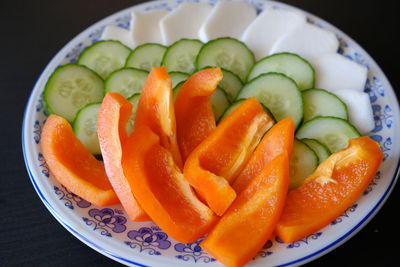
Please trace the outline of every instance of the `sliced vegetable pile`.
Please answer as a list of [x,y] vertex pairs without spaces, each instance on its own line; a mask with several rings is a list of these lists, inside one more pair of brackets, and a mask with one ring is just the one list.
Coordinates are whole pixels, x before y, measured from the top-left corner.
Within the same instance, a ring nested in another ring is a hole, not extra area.
[[[174,42],[168,47],[155,43],[144,43],[132,50],[118,41],[105,40],[94,43],[81,54],[76,64],[67,64],[56,69],[47,82],[44,93],[44,100],[49,117],[43,129],[42,150],[53,175],[72,192],[99,206],[115,204],[119,201],[133,221],[154,221],[171,237],[182,243],[190,243],[207,234],[200,246],[227,266],[242,266],[252,259],[274,232],[285,242],[292,242],[305,237],[324,227],[338,216],[360,196],[374,176],[383,158],[379,145],[367,137],[360,137],[359,130],[348,121],[354,117],[350,110],[361,110],[345,103],[362,103],[357,100],[344,101],[333,93],[315,87],[315,81],[322,72],[316,72],[312,64],[297,54],[285,52],[277,53],[258,60],[244,42],[228,37],[217,38],[204,43],[195,39],[180,39],[173,35],[163,37]],[[259,15],[249,27],[245,39],[252,43],[252,30],[258,27],[258,20],[269,20],[272,16]],[[281,51],[293,44],[289,37],[269,49]],[[211,19],[202,31],[203,41],[213,35]],[[291,21],[301,21],[301,18],[283,13]],[[254,18],[252,12],[244,10],[246,19]],[[304,26],[301,31],[307,34],[315,30]],[[343,91],[338,95],[346,98],[349,94]],[[96,159],[100,154],[103,162]],[[161,14],[152,14],[158,18]]]

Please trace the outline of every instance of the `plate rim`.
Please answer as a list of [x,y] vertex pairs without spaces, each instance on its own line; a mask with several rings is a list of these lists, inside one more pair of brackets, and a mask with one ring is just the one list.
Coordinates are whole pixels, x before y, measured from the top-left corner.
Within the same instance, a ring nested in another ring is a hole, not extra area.
[[[33,97],[40,80],[50,71],[50,67],[55,64],[68,48],[76,41],[83,38],[89,31],[99,27],[112,17],[116,16],[134,8],[140,8],[156,2],[172,2],[175,0],[153,0],[128,7],[113,13],[99,20],[83,30],[63,46],[52,58],[43,70],[36,81],[31,91],[25,107],[22,123],[21,141],[24,160],[27,171],[30,179],[36,192],[43,203],[58,222],[69,232],[86,245],[105,256],[122,264],[132,264],[136,266],[151,267],[142,263],[118,256],[92,241],[77,231],[73,226],[69,225],[50,203],[46,198],[38,185],[32,172],[26,150],[29,146],[26,142],[27,133],[28,109],[34,101]],[[307,263],[328,253],[347,241],[361,230],[379,211],[390,195],[400,175],[400,158],[397,158],[397,166],[393,169],[395,170],[389,184],[377,202],[356,225],[329,244],[311,253],[294,260],[276,266],[290,266]],[[324,22],[328,26],[339,33],[346,39],[352,41],[353,45],[365,55],[368,60],[375,65],[377,74],[383,78],[389,86],[388,90],[394,95],[394,103],[397,104],[396,109],[398,115],[400,114],[399,110],[399,100],[396,95],[390,81],[377,63],[364,48],[344,32],[329,22],[311,13],[296,6],[269,0],[257,0],[259,1],[295,9]],[[249,2],[245,0],[238,1]]]

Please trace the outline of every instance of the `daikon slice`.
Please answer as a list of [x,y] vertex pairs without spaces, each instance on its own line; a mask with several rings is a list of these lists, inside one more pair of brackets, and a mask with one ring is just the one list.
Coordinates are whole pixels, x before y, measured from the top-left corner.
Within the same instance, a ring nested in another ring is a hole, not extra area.
[[204,42],[221,37],[232,37],[238,39],[241,37],[244,31],[248,26],[257,16],[255,8],[248,4],[244,2],[235,2],[219,1],[216,5],[207,19],[201,27],[199,32],[200,40]]
[[269,8],[260,13],[247,28],[244,32],[242,37],[242,41],[245,42],[254,53],[257,61],[258,60],[268,55],[273,45],[282,37],[286,34],[292,31],[298,27],[306,23],[306,16],[300,12]]
[[130,28],[132,38],[136,45],[141,45],[145,43],[160,43],[162,42],[160,26],[160,20],[169,12],[166,10],[152,10],[154,11],[144,12],[133,11],[131,14],[131,30]]
[[181,4],[167,15],[160,21],[161,33],[162,39],[164,45],[170,45],[176,41],[183,38],[192,39],[199,39],[199,32],[200,28],[211,12],[213,7],[207,4],[203,3],[186,2]]

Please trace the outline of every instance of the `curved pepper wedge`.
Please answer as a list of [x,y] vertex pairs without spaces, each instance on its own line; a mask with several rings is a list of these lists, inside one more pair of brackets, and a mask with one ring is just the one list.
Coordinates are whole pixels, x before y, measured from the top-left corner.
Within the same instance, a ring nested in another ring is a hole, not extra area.
[[236,192],[231,188],[230,184],[241,170],[256,147],[264,133],[273,125],[273,121],[263,109],[259,102],[254,98],[249,98],[243,102],[240,106],[221,122],[211,134],[193,150],[185,163],[184,170],[185,177],[207,203],[210,208],[218,215],[222,215],[231,204],[236,197]]
[[380,165],[383,159],[383,154],[377,143],[368,137],[361,137],[349,140],[349,146],[333,154],[327,159],[319,165],[315,172],[311,175],[297,188],[289,192],[284,209],[276,230],[278,236],[285,242],[292,242],[304,238],[329,224],[344,212],[351,205],[355,202],[366,189],[372,180]]
[[103,164],[99,161],[89,152],[75,135],[69,123],[64,119],[56,115],[52,114],[47,119],[42,131],[41,146],[44,157],[52,173],[58,181],[75,194],[96,205],[101,206],[113,205],[119,203],[118,199],[107,177]]
[[192,75],[181,87],[175,101],[175,111],[177,127],[177,137],[180,150],[183,161],[187,160],[186,159],[193,150],[199,144],[215,129],[216,124],[210,100],[211,96],[214,92],[223,76],[220,68],[209,68],[207,69],[201,70]]
[[98,122],[97,129],[100,146],[107,175],[122,205],[130,218],[134,221],[145,221],[150,220],[133,195],[131,189],[131,188],[139,185],[131,184],[130,180],[125,177],[122,167],[122,146],[127,136],[126,129],[126,125],[130,117],[132,110],[132,104],[121,95],[117,93],[108,93],[103,100],[98,116]]
[[153,221],[158,225],[169,235],[176,240],[183,243],[188,243],[193,242],[208,232],[215,222],[217,218],[211,210],[198,199],[188,183],[184,178],[182,173],[175,163],[170,151],[160,145],[160,138],[151,130],[148,127],[144,126],[135,130],[125,143],[123,147],[123,152],[122,163],[126,177],[134,184],[138,184],[139,186],[132,187],[132,191],[143,208]]
[[140,97],[135,119],[134,130],[144,125],[150,128],[153,132],[159,136],[161,145],[170,150],[176,163],[179,167],[183,166],[177,141],[176,128],[176,123],[173,100],[171,80],[164,66],[153,68],[152,69],[148,76]]
[[271,236],[282,212],[288,188],[289,180],[289,160],[286,152],[283,152],[268,163],[261,171],[238,196],[217,224],[200,245],[209,253],[215,257],[227,267],[236,267],[243,266],[256,255]]
[[285,152],[290,156],[291,155],[294,137],[294,123],[292,118],[285,118],[274,125],[265,135],[262,139],[246,165],[236,179],[232,186],[238,195],[243,189],[245,189],[252,179],[259,174],[266,164],[276,157],[278,155]]

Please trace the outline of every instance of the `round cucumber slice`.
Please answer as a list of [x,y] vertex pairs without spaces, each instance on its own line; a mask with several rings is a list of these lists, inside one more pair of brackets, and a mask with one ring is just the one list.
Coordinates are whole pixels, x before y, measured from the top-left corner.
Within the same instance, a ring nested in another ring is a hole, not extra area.
[[137,47],[131,52],[127,58],[125,63],[125,67],[129,67],[142,69],[148,71],[150,71],[152,67],[157,67],[161,65],[162,59],[167,48],[163,45],[152,43],[147,43]]
[[314,172],[318,165],[318,158],[316,154],[309,146],[298,140],[294,140],[292,154],[290,158],[289,168],[290,172],[290,178],[289,189],[293,189],[301,185],[302,182],[310,175]]
[[314,139],[320,142],[324,145],[333,153],[348,146],[349,139],[359,137],[360,135],[356,128],[347,121],[343,119],[332,117],[317,117],[307,122],[299,128],[296,134],[296,138],[301,139],[307,138],[310,139]]
[[246,78],[250,69],[255,62],[255,58],[253,52],[242,42],[236,39],[232,38],[225,37],[212,40],[205,44],[200,50],[196,59],[196,63],[197,69],[201,69],[205,67],[214,66],[220,67],[225,69],[231,71],[239,76],[242,81],[245,81]]
[[316,117],[323,116],[336,117],[348,120],[348,112],[346,104],[335,95],[329,92],[322,89],[310,89],[302,91],[304,106],[304,119],[303,123],[308,121]]
[[[245,99],[240,99],[236,101],[232,104],[232,105],[228,107],[220,118],[218,122],[222,121],[225,118],[235,110]],[[266,106],[261,103],[260,103],[264,110],[273,121],[276,122],[276,121],[272,114]]]
[[226,93],[230,102],[233,102],[236,98],[236,97],[243,85],[242,81],[240,79],[237,75],[230,71],[229,70],[221,69],[222,73],[223,73],[223,77],[219,84],[220,88],[223,89]]
[[132,104],[132,111],[131,116],[126,126],[126,129],[128,136],[132,133],[133,129],[137,110],[140,97],[140,95],[141,94],[137,93],[133,95],[127,100]]
[[70,122],[72,122],[80,109],[90,103],[99,102],[104,98],[104,90],[103,81],[95,72],[84,66],[73,64],[67,64],[57,68],[49,78],[44,89],[44,100],[47,113],[51,114],[54,113],[64,118]]
[[112,40],[108,40],[104,41],[99,41],[88,47],[82,52],[78,59],[77,64],[84,65],[93,70],[97,73],[104,79],[112,72],[123,67],[128,56],[131,50],[120,42]]
[[220,89],[222,88],[217,88],[211,97],[211,103],[213,111],[215,118],[216,121],[218,121],[220,117],[224,114],[224,112],[230,105],[227,95],[224,90]]
[[95,155],[100,155],[101,153],[97,132],[97,123],[98,113],[101,107],[101,103],[95,103],[93,104],[89,104],[82,108],[77,114],[76,118],[73,123],[73,130],[76,136],[83,144],[87,148],[89,152]]
[[285,52],[272,55],[264,58],[255,63],[251,69],[247,79],[249,81],[253,79],[261,74],[271,72],[275,72],[282,73],[293,79],[297,83],[298,87],[302,90],[314,87],[315,81],[315,70],[308,61],[296,54],[288,53]]
[[319,164],[326,160],[331,154],[328,148],[320,142],[314,139],[302,139],[301,141],[310,147],[317,155],[319,160]]
[[115,92],[119,93],[126,98],[130,98],[133,94],[140,93],[146,81],[148,74],[148,72],[144,70],[132,68],[124,68],[117,70],[110,74],[105,81],[105,92]]
[[268,73],[261,75],[244,85],[236,98],[239,99],[253,97],[257,99],[270,110],[274,117],[278,121],[287,117],[292,117],[296,129],[303,119],[303,101],[301,93],[296,84],[292,79],[281,73]]
[[162,65],[164,65],[169,72],[176,72],[193,73],[196,69],[195,63],[196,57],[198,53],[203,45],[201,41],[193,39],[180,39],[170,46],[166,51],[162,60]]
[[174,88],[180,83],[186,80],[190,75],[186,73],[180,72],[169,72],[169,74],[172,84],[172,88]]

